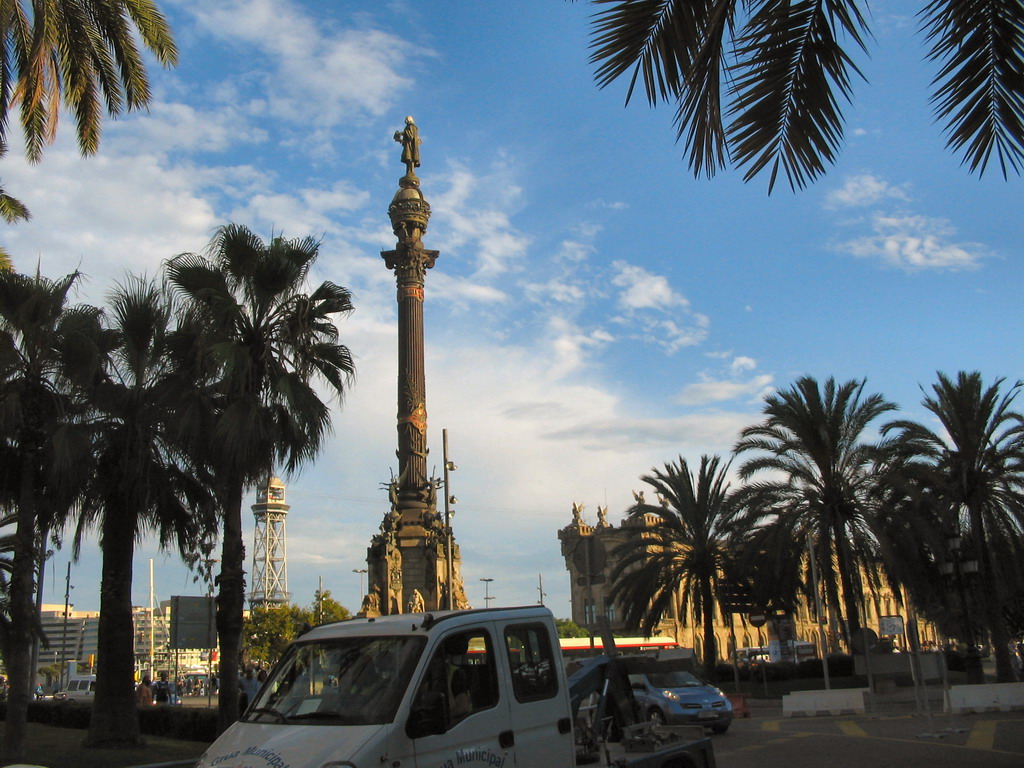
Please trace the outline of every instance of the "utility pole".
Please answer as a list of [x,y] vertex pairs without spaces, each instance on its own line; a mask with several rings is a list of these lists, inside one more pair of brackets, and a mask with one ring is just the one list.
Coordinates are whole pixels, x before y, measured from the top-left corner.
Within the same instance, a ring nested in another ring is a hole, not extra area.
[[70,601],[70,592],[72,588],[70,581],[71,571],[71,562],[69,561],[67,567],[65,601],[63,623],[61,653],[60,682],[59,680],[60,690],[65,690],[66,685],[65,680],[67,661],[67,654],[66,650],[68,618]]

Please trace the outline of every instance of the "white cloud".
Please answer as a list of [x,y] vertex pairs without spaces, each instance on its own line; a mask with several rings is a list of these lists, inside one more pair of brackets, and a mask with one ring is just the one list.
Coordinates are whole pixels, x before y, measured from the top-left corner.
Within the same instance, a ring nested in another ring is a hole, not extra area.
[[703,405],[711,403],[740,399],[750,402],[759,401],[771,388],[773,377],[769,374],[760,374],[747,379],[718,379],[702,374],[698,381],[684,387],[677,400],[682,405]]
[[429,275],[428,281],[430,298],[466,305],[473,304],[496,304],[508,302],[509,298],[507,293],[492,286],[481,284],[475,280],[456,277],[442,271],[438,271]]
[[951,241],[957,230],[945,219],[917,215],[899,216],[876,214],[872,220],[874,235],[851,240],[838,246],[839,250],[857,257],[879,259],[887,265],[910,271],[929,269],[941,269],[953,271],[978,268],[985,254],[983,246],[975,243],[958,243]]
[[614,340],[613,336],[606,331],[597,329],[587,333],[582,331],[565,318],[555,316],[550,319],[548,325],[550,336],[550,378],[561,379],[579,370],[584,364],[589,352],[603,347]]
[[561,305],[572,304],[580,305],[586,297],[586,292],[582,285],[572,283],[562,278],[555,278],[543,283],[526,283],[523,287],[526,298],[536,302],[551,301]]
[[431,194],[429,200],[433,210],[432,229],[437,248],[450,255],[469,250],[475,262],[474,279],[485,282],[497,278],[507,272],[521,269],[531,239],[517,230],[511,223],[511,213],[518,209],[522,192],[508,168],[498,165],[491,173],[480,176],[458,167],[446,176],[433,180],[432,184],[443,191]]
[[688,299],[674,291],[666,277],[652,273],[641,267],[620,260],[612,264],[614,273],[610,281],[612,285],[621,289],[617,301],[622,313],[612,318],[612,322],[630,328],[638,329],[639,333],[630,337],[659,344],[670,354],[683,347],[699,344],[707,338],[710,320],[707,316],[693,311]]
[[188,104],[154,101],[146,113],[134,116],[129,120],[110,123],[105,133],[119,138],[118,146],[122,152],[131,151],[145,152],[182,150],[190,152],[221,152],[241,143],[260,143],[267,140],[267,131],[247,123],[247,118],[234,105],[202,110]]
[[745,356],[737,356],[732,361],[730,367],[731,371],[735,374],[744,371],[755,369],[757,365],[756,361],[752,358]]
[[868,174],[847,177],[842,187],[831,191],[826,196],[825,207],[831,209],[846,207],[860,207],[873,205],[887,199],[909,200],[908,195],[902,187],[895,186],[878,177]]
[[612,279],[613,285],[622,288],[618,301],[619,305],[626,310],[647,309],[670,309],[676,307],[688,308],[690,304],[686,298],[674,292],[665,276],[656,275],[639,266],[632,265],[624,261],[616,261],[613,266],[617,272]]
[[369,195],[366,191],[356,189],[346,182],[338,182],[328,189],[305,188],[291,193],[263,193],[253,194],[229,214],[232,220],[251,222],[251,227],[271,229],[288,237],[303,236],[307,234],[321,235],[337,228],[336,214],[354,212],[368,203]]
[[261,56],[251,58],[248,63],[252,68],[247,77],[261,80],[265,111],[257,101],[246,102],[253,115],[266,111],[277,119],[304,124],[313,118],[319,126],[332,126],[367,114],[378,116],[390,109],[396,97],[412,86],[412,81],[400,72],[412,50],[418,57],[432,54],[419,46],[412,46],[392,34],[369,26],[340,29],[307,13],[289,0],[219,0],[215,3],[189,3],[184,5],[207,33],[228,43],[238,42],[261,51]]
[[52,276],[79,269],[89,277],[83,299],[97,303],[111,283],[121,279],[129,268],[133,273],[155,276],[162,261],[179,252],[202,249],[220,222],[212,205],[202,191],[202,185],[217,175],[212,168],[201,174],[187,164],[169,168],[159,156],[144,154],[127,157],[108,152],[91,158],[81,158],[67,133],[49,150],[42,166],[29,166],[19,155],[9,155],[4,162],[4,187],[30,207],[34,219],[7,229],[4,242],[19,269],[32,270],[38,258],[43,273]]

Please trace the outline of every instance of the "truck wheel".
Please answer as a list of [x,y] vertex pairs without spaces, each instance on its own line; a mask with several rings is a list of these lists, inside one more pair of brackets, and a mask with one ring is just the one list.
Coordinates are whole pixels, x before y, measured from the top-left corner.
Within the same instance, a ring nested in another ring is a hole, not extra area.
[[648,713],[648,719],[649,721],[658,725],[664,725],[666,721],[665,717],[661,710],[657,708],[651,708]]

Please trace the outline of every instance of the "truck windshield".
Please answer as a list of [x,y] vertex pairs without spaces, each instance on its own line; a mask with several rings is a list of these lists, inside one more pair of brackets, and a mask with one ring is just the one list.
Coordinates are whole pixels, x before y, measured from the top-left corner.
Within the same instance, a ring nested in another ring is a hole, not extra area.
[[391,723],[425,644],[423,637],[347,637],[293,645],[272,673],[247,711],[245,720],[277,723],[291,723],[365,725]]

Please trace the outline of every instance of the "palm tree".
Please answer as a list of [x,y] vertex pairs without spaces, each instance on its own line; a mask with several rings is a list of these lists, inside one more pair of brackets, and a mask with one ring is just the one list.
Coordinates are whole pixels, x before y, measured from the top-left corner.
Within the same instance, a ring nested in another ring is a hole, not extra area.
[[[841,102],[851,100],[852,79],[862,77],[852,53],[866,54],[871,30],[858,0],[702,0],[590,0],[599,7],[593,22],[592,55],[597,83],[603,88],[629,72],[628,104],[639,79],[649,103],[675,102],[677,139],[685,138],[689,165],[695,175],[711,175],[733,162],[745,169],[745,181],[768,169],[770,193],[781,169],[794,190],[814,180],[833,162],[844,136]],[[961,153],[971,171],[984,172],[994,152],[1004,177],[1010,169],[1018,173],[1024,165],[1024,94],[1019,81],[1024,62],[1024,4],[1017,2],[971,2],[967,0],[921,0],[921,31],[930,46],[927,56],[938,65],[931,98],[938,118],[945,122],[948,148]]]
[[713,627],[717,586],[727,558],[728,525],[731,514],[730,488],[726,478],[728,465],[723,466],[720,457],[704,455],[695,475],[682,457],[640,478],[653,488],[661,501],[657,506],[639,500],[629,511],[623,526],[629,537],[612,552],[617,563],[611,574],[613,584],[610,597],[623,607],[623,619],[629,625],[641,627],[646,634],[654,634],[661,619],[674,615],[685,616],[690,609],[703,628],[703,665],[709,674],[718,658]]
[[[113,118],[148,105],[151,96],[146,67],[139,48],[139,41],[164,67],[177,64],[177,50],[168,24],[153,0],[11,0],[0,4],[0,37],[4,48],[0,58],[0,158],[6,152],[9,112],[17,109],[28,159],[34,163],[41,159],[44,146],[55,140],[61,103],[75,116],[78,142],[82,155],[93,155],[98,149],[103,111]],[[0,214],[8,221],[30,218],[27,208],[15,198],[0,192]]]
[[70,508],[87,477],[90,464],[88,440],[82,438],[75,424],[84,407],[79,393],[93,381],[100,357],[94,343],[99,331],[99,310],[91,307],[68,307],[67,295],[80,277],[77,272],[55,281],[38,276],[30,277],[9,271],[0,271],[0,431],[5,457],[18,468],[2,474],[6,484],[0,495],[13,506],[16,516],[9,595],[10,627],[7,663],[10,684],[2,760],[19,762],[24,746],[35,619],[34,584],[38,531],[53,529]]
[[244,552],[241,523],[243,489],[270,476],[279,461],[289,473],[316,457],[330,429],[330,410],[312,386],[316,379],[325,382],[331,394],[342,397],[355,369],[348,349],[339,342],[333,316],[350,312],[352,307],[348,290],[326,281],[309,294],[301,293],[318,251],[318,243],[311,238],[289,240],[274,236],[268,245],[246,227],[228,224],[217,232],[205,255],[181,254],[166,266],[169,280],[187,300],[195,314],[197,357],[210,379],[211,430],[203,439],[214,474],[224,526],[216,620],[221,653],[220,725],[224,729],[238,718],[237,687],[244,601]]
[[0,34],[5,45],[0,61],[0,144],[5,145],[9,111],[16,107],[25,137],[27,157],[35,163],[41,158],[44,145],[52,142],[56,134],[61,101],[74,114],[80,150],[88,156],[98,149],[103,111],[112,117],[146,106],[151,98],[148,77],[139,46],[139,41],[164,67],[177,64],[177,51],[169,26],[153,0],[13,0],[0,6]]
[[133,558],[137,538],[154,531],[165,548],[175,542],[186,559],[211,548],[216,529],[212,488],[203,464],[194,461],[186,450],[191,443],[180,403],[191,387],[177,373],[172,355],[173,308],[170,294],[144,278],[130,277],[109,296],[110,349],[104,374],[90,393],[95,471],[94,482],[83,503],[75,548],[86,530],[97,527],[102,551],[100,620],[98,629],[97,686],[87,742],[88,746],[132,745],[139,742],[139,725],[134,693],[134,640],[132,606]]
[[0,516],[0,572],[0,656],[6,659],[10,651],[10,640],[9,583],[13,564],[11,556],[13,552],[15,542],[16,520],[15,516],[4,511]]
[[[1010,638],[1004,614],[1013,597],[1011,585],[1019,586],[1024,578],[1024,465],[1024,416],[1012,407],[1024,384],[1018,381],[1003,391],[1004,378],[985,387],[980,373],[960,371],[954,380],[941,372],[921,404],[938,420],[939,430],[905,419],[886,424],[885,431],[897,431],[899,442],[921,459],[913,467],[916,479],[931,500],[931,511],[945,537],[964,537],[978,557],[981,588],[975,592],[994,647],[998,680],[1004,682],[1015,680],[1007,644]],[[931,553],[939,561],[950,555],[940,549]]]
[[[813,538],[827,603],[834,620],[841,621],[839,586],[849,628],[848,641],[860,627],[858,607],[862,593],[860,577],[863,572],[873,572],[877,556],[877,540],[872,529],[874,512],[875,465],[884,455],[880,446],[863,441],[863,434],[872,421],[897,407],[877,394],[863,396],[865,381],[848,381],[840,386],[830,377],[821,389],[813,377],[802,377],[789,389],[766,397],[763,422],[744,429],[734,453],[758,452],[739,468],[739,477],[748,482],[736,502],[744,508],[744,524],[750,527],[764,524],[788,529],[801,543]],[[752,477],[768,474],[765,480],[749,482]]]

